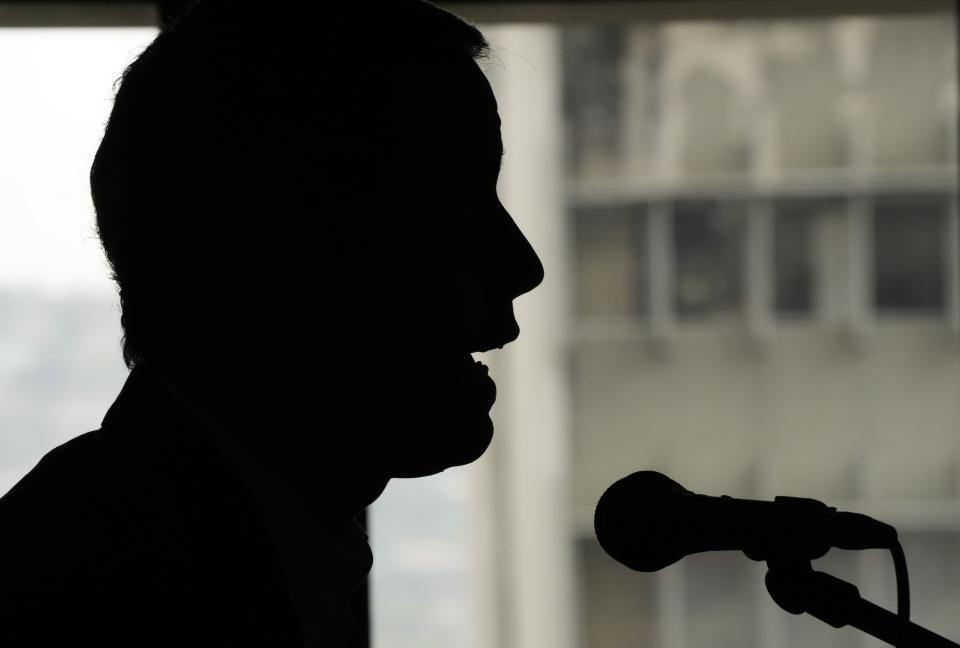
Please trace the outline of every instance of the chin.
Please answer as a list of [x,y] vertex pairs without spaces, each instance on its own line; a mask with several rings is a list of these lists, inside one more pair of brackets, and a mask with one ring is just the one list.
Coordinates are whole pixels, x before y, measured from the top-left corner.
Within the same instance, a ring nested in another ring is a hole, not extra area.
[[390,477],[405,478],[421,477],[437,474],[449,468],[466,465],[475,461],[482,456],[492,441],[494,426],[488,413],[476,413],[465,420],[461,419],[458,425],[448,425],[430,430],[421,428],[416,430],[416,441],[404,447],[387,459]]
[[404,422],[399,426],[388,424],[382,428],[391,431],[392,442],[384,445],[383,466],[390,477],[408,478],[432,475],[447,469],[472,463],[484,454],[492,439],[494,427],[489,413],[496,399],[496,386],[486,366],[466,355],[462,360],[438,366],[426,366],[422,370],[409,373],[405,382],[395,385],[393,393],[397,398],[389,403],[388,412],[403,412]]
[[462,428],[457,436],[461,442],[450,454],[446,462],[448,467],[462,466],[474,462],[484,454],[492,441],[494,426],[489,414],[483,414]]

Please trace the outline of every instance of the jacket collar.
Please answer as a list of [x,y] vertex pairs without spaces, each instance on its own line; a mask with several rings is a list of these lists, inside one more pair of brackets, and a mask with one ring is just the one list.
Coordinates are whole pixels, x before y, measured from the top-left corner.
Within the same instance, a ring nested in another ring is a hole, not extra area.
[[372,563],[372,556],[363,531],[352,518],[324,519],[312,512],[282,478],[269,469],[244,443],[210,416],[200,405],[173,382],[145,363],[134,368],[115,402],[102,420],[104,429],[129,428],[133,425],[154,430],[154,434],[137,432],[149,449],[150,461],[162,464],[177,473],[203,471],[205,466],[216,464],[226,470],[237,487],[232,494],[243,499],[264,531],[280,569],[289,602],[299,620],[301,631],[307,645],[340,645],[354,629],[347,610],[347,598],[366,576]]

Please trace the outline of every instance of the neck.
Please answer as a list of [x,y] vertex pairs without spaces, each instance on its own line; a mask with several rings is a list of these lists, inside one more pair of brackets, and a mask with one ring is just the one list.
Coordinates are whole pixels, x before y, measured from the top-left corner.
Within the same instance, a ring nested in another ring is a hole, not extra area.
[[[288,484],[316,515],[323,517],[353,517],[380,496],[389,480],[375,466],[374,455],[363,442],[365,435],[358,433],[336,417],[321,418],[319,413],[325,409],[306,393],[308,386],[273,372],[219,365],[202,367],[151,363],[149,369],[170,383],[217,425],[238,439],[269,469]],[[259,376],[272,377],[264,382]]]

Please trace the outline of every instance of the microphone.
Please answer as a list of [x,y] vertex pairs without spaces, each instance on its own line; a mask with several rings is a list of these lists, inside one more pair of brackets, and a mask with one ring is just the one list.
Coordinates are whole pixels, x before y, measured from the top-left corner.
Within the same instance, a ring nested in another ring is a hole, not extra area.
[[778,497],[772,502],[695,494],[664,475],[653,471],[640,471],[632,474],[616,482],[605,491],[598,502],[594,518],[595,533],[601,546],[611,557],[634,570],[648,572],[657,571],[690,554],[708,551],[740,550],[753,560],[812,560],[823,556],[832,547],[855,550],[877,548],[889,549],[897,542],[897,533],[894,527],[858,513],[841,512],[814,499]]

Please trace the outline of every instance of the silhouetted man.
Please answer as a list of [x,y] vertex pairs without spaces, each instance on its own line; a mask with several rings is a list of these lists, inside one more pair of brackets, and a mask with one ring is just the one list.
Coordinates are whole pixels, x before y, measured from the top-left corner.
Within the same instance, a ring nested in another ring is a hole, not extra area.
[[490,442],[495,385],[469,353],[501,347],[519,335],[511,301],[543,280],[539,259],[498,200],[495,190],[502,152],[495,98],[475,61],[487,47],[479,31],[424,1],[398,0],[309,9],[322,3],[217,1],[202,2],[154,41],[125,73],[90,176],[99,232],[120,290],[128,381],[99,428],[53,450],[0,501],[0,638],[2,645],[181,646],[347,646],[359,642],[346,602],[371,565],[369,547],[353,516],[380,495],[390,478],[427,475],[477,459]]

